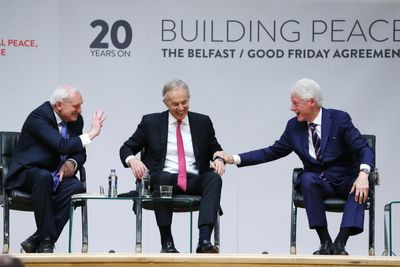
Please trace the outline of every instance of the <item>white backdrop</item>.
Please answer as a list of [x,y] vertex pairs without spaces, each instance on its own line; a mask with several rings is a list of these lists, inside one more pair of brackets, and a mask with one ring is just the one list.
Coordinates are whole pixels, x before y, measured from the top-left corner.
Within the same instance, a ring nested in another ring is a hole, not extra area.
[[[106,1],[0,0],[0,130],[19,131],[28,113],[46,100],[58,84],[66,82],[79,86],[84,98],[83,115],[86,121],[85,130],[90,129],[90,117],[96,109],[103,109],[107,114],[107,120],[101,135],[87,149],[88,192],[98,192],[100,184],[105,186],[110,169],[115,168],[119,177],[119,192],[132,190],[135,182],[129,170],[123,168],[119,160],[118,151],[123,142],[133,133],[143,114],[164,110],[161,97],[162,86],[168,79],[179,78],[187,82],[191,90],[190,110],[208,114],[213,120],[218,140],[227,152],[236,153],[271,145],[282,133],[287,122],[293,115],[290,109],[289,89],[295,81],[304,77],[315,79],[322,87],[325,107],[347,110],[361,132],[377,135],[377,166],[380,170],[382,183],[376,190],[376,246],[378,256],[383,250],[383,204],[400,198],[395,159],[400,147],[397,137],[399,130],[397,102],[399,97],[400,2],[393,0],[358,1],[277,0],[265,1],[223,0],[219,1],[169,0],[134,1],[130,0]],[[271,163],[242,169],[229,166],[223,179],[222,206],[225,214],[221,218],[221,253],[260,253],[265,250],[275,254],[289,254],[291,174],[293,168],[301,165],[295,154]],[[89,203],[89,252],[106,252],[113,249],[119,252],[134,252],[135,220],[130,203],[94,201]],[[19,243],[35,230],[33,214],[11,211],[11,252],[19,252]],[[298,220],[298,254],[311,254],[318,246],[317,234],[309,230],[305,213],[301,209]],[[159,235],[152,212],[144,212],[144,252],[159,252]],[[188,215],[176,215],[172,225],[177,248],[182,252],[188,252]],[[350,254],[367,255],[368,223],[364,233],[349,240],[347,248]],[[73,251],[80,252],[80,212],[75,212]],[[337,236],[341,215],[333,214],[328,217],[332,236]],[[56,245],[56,252],[66,252],[68,248],[67,226]]]

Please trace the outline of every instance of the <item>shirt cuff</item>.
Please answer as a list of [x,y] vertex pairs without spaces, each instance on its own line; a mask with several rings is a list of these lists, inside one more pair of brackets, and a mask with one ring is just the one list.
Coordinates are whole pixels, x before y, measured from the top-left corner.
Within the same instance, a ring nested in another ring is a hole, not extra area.
[[130,159],[135,158],[137,158],[133,155],[128,156],[125,160],[125,162],[130,168],[129,161]]
[[239,155],[232,155],[234,163],[233,161],[233,163],[237,165],[241,164],[241,159]]
[[360,170],[365,169],[366,169],[370,172],[371,171],[371,167],[367,164],[360,164]]
[[72,163],[74,166],[74,172],[76,172],[78,165],[76,161],[77,160],[71,159],[73,158],[69,158],[66,160],[72,162]]
[[91,141],[88,134],[86,133],[84,133],[78,137],[82,138],[81,139],[83,147],[85,147],[91,143]]

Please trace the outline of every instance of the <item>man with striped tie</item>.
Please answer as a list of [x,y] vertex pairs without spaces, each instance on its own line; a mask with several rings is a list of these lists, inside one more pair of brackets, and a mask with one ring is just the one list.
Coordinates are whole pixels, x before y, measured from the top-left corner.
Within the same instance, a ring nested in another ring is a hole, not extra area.
[[[353,124],[349,114],[344,111],[322,108],[322,97],[319,84],[311,79],[301,79],[294,84],[291,93],[291,110],[297,115],[288,122],[286,128],[281,137],[272,146],[236,155],[229,155],[219,151],[214,156],[223,157],[228,164],[236,164],[240,167],[254,165],[271,161],[284,157],[293,152],[298,155],[304,166],[304,171],[300,177],[298,185],[303,194],[310,229],[315,229],[320,239],[320,248],[313,253],[317,255],[348,255],[344,247],[350,235],[355,235],[363,231],[364,217],[364,204],[368,197],[368,174],[374,166],[375,158],[374,153],[360,133]],[[342,219],[340,230],[333,243],[327,227],[327,223],[323,199],[328,196],[337,196],[347,199]]]

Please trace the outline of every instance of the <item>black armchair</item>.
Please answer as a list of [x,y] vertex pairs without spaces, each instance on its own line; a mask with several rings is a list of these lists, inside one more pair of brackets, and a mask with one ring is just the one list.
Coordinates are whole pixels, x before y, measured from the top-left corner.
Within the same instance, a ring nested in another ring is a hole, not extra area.
[[[370,172],[369,178],[369,196],[366,205],[365,209],[369,211],[369,241],[368,252],[370,256],[375,256],[375,185],[379,185],[379,174],[376,168]],[[291,222],[290,245],[290,254],[296,254],[296,234],[297,212],[297,208],[304,208],[304,201],[300,191],[294,186],[298,182],[299,176],[303,170],[302,168],[294,168],[292,178],[293,185],[292,190],[291,213]],[[331,212],[343,212],[344,207],[346,200],[344,199],[331,197],[324,200],[326,211]],[[372,135],[363,135],[370,147],[375,151],[376,136]]]
[[[183,194],[179,195],[173,196],[171,200],[164,200],[167,201],[171,201],[173,206],[173,212],[189,212],[190,214],[190,253],[192,252],[192,240],[193,218],[193,212],[198,211],[200,207],[201,196],[189,195]],[[134,205],[135,211],[137,217],[136,242],[136,251],[141,253],[142,233],[142,216],[141,209],[154,210],[154,201],[158,201],[151,198],[144,198],[137,201],[136,205]],[[214,225],[214,245],[219,251],[220,247],[220,217],[223,213],[221,207],[218,213],[217,219]],[[139,192],[139,197],[140,195],[142,185],[141,181],[137,181],[136,186],[137,192]]]
[[[192,251],[192,240],[193,218],[193,212],[198,211],[200,207],[201,196],[183,194],[181,195],[177,195],[172,197],[171,201],[173,206],[173,212],[190,212],[190,254]],[[136,252],[140,253],[142,249],[142,209],[150,210],[154,210],[154,199],[151,198],[147,199],[139,199],[134,205],[134,210],[137,217],[136,220]],[[214,245],[219,251],[220,247],[220,216],[223,215],[222,209],[220,207],[218,214],[217,219],[214,225]],[[143,184],[141,180],[137,180],[136,185],[136,191],[138,192],[139,198],[141,195]],[[142,149],[140,156],[142,160],[146,158],[146,150]]]
[[[11,156],[15,149],[20,136],[20,132],[0,132],[0,166],[1,172],[0,186],[1,194],[0,203],[3,207],[3,254],[9,253],[10,241],[10,235],[9,231],[10,221],[10,210],[29,211],[33,211],[31,194],[18,190],[13,190],[7,191],[4,187],[6,180],[7,173],[10,162]],[[77,206],[82,206],[82,253],[87,247],[87,207],[83,201],[75,204]],[[79,171],[80,180],[81,180],[86,189],[86,176],[85,169],[82,167]]]

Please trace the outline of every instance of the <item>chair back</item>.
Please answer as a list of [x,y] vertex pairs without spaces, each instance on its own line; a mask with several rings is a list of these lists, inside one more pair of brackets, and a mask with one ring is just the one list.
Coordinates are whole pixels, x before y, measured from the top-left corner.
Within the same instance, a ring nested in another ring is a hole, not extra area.
[[[363,137],[366,141],[370,147],[371,147],[375,154],[376,156],[376,136],[374,135],[369,135],[365,134],[361,136],[363,136]],[[375,166],[375,161],[374,164]]]
[[9,165],[11,160],[11,157],[15,149],[20,137],[20,132],[7,132],[1,131],[0,134],[0,165],[2,166],[0,184],[1,193],[3,196],[3,192],[4,184],[8,170]]
[[363,137],[367,142],[370,147],[375,151],[376,143],[376,136],[374,135],[369,135],[366,134],[362,135]]

